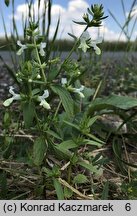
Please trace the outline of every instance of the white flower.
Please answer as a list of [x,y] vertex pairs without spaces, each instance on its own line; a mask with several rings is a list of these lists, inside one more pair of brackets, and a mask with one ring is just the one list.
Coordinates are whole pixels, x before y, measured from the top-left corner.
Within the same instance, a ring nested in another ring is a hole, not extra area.
[[18,50],[17,55],[21,55],[26,48],[27,50],[27,46],[22,44],[20,41],[17,41],[17,45],[21,47],[21,48]]
[[41,79],[41,77],[39,73],[36,78],[39,79]]
[[44,48],[46,47],[46,43],[44,42],[45,43],[41,42],[40,45],[40,51],[39,52],[41,56],[44,56],[45,54]]
[[94,40],[90,40],[90,46],[94,48],[92,49],[94,49],[96,54],[99,55],[101,54],[101,49],[95,44],[98,44],[102,42],[102,37],[97,38],[99,39]]
[[33,83],[31,82],[34,80],[30,79],[28,81],[29,83]]
[[48,104],[50,103],[46,103],[48,102],[44,99],[48,97],[49,97],[49,91],[48,90],[44,90],[44,94],[42,96],[38,96],[38,101],[40,101],[40,106],[42,106],[47,109],[51,109],[50,105]]
[[88,48],[93,47],[93,50],[94,48],[96,54],[99,55],[101,54],[101,52],[100,48],[96,45],[102,42],[102,37],[97,38],[99,39],[93,40],[92,40],[88,32],[89,31],[85,31],[85,33],[84,31],[80,38],[80,46],[77,48],[80,48],[84,51],[82,52],[86,52]]
[[[81,92],[84,90],[84,86],[82,84],[80,88],[74,88],[70,86],[69,86],[66,88],[72,92],[79,94],[80,97],[83,98],[85,97],[83,93]],[[66,86],[64,85],[67,84],[67,79],[66,78],[62,78],[61,80],[62,86]]]
[[14,101],[12,100],[20,100],[21,99],[20,94],[16,94],[13,90],[14,88],[11,86],[9,89],[9,93],[13,95],[10,99],[9,97],[6,101],[5,99],[5,102],[2,104],[7,107],[8,106]]
[[80,38],[80,44],[78,48],[80,48],[84,51],[82,52],[86,52],[89,47],[90,49],[90,47],[87,43],[88,40],[90,40],[90,36],[88,32],[89,31],[85,31],[85,33],[84,31]]
[[84,90],[84,86],[82,84],[80,88],[73,88],[73,90],[71,90],[75,93],[78,93],[81,98],[84,98],[85,97],[83,93],[81,92]]
[[65,86],[63,85],[67,84],[67,78],[62,78],[61,81],[62,86]]

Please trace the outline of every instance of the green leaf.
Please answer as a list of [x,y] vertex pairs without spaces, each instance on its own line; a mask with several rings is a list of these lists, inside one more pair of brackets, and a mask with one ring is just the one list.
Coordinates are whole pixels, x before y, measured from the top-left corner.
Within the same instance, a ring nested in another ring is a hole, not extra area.
[[63,106],[66,112],[70,117],[73,116],[74,110],[74,103],[70,94],[66,89],[58,85],[52,85],[51,88],[56,94],[58,94],[61,100]]
[[109,186],[109,182],[107,181],[104,186],[102,194],[101,200],[107,200],[108,198]]
[[5,0],[5,3],[8,8],[10,1],[10,0]]
[[87,126],[90,127],[92,126],[99,117],[100,116],[95,116],[91,118],[90,118]]
[[78,38],[76,36],[70,33],[67,34],[76,40]]
[[[92,139],[94,140],[87,140],[86,139],[86,143],[88,141],[88,143],[85,144],[94,145],[95,145],[99,147],[103,145],[101,144],[104,144],[104,142],[98,138],[91,134],[84,133],[80,130],[79,126],[75,124],[64,120],[63,122],[64,122],[68,125],[78,130],[79,131]],[[94,117],[90,119],[89,118],[88,127],[90,127],[99,117],[100,116],[96,116]]]
[[55,178],[53,178],[53,183],[57,194],[58,200],[64,200],[64,195],[63,191],[62,186],[59,181]]
[[68,149],[63,146],[63,147],[58,144],[54,146],[55,151],[56,155],[60,155],[58,156],[64,159],[65,158],[66,159],[70,159],[71,156],[72,158],[72,152],[68,150]]
[[99,147],[103,146],[102,145],[102,143],[92,140],[85,139],[84,142],[84,144],[89,145],[93,145]]
[[88,102],[90,97],[94,95],[95,91],[95,89],[93,88],[84,87],[83,93],[85,97],[83,98],[83,102]]
[[42,85],[43,84],[44,86],[45,82],[38,80],[33,80],[33,83],[41,84]]
[[38,137],[35,141],[33,147],[33,161],[36,166],[40,166],[42,164],[44,157],[44,156],[46,149],[46,145],[45,141],[43,137]]
[[85,162],[81,161],[83,162],[79,162],[76,164],[79,164],[81,166],[94,173],[98,173],[98,170],[95,168],[97,167],[95,167],[91,164],[89,164]]
[[52,136],[57,139],[62,140],[62,139],[58,134],[51,130],[47,130],[49,131],[46,131],[46,133]]
[[72,127],[80,131],[79,125],[78,127],[76,124],[69,122],[65,120],[63,122]]
[[72,140],[69,140],[65,141],[60,144],[55,145],[56,150],[60,151],[62,154],[63,152],[63,154],[66,158],[70,158],[72,155],[71,151],[68,150],[78,147],[77,146],[77,144]]
[[48,74],[48,81],[50,82],[54,79],[56,79],[54,78],[58,75],[58,71],[57,68],[53,68],[49,71],[51,72]]
[[9,112],[5,112],[3,120],[4,124],[4,127],[9,127],[11,122],[11,117]]
[[87,8],[88,13],[93,16],[94,16],[93,11],[92,13],[91,9]]
[[63,159],[68,160],[72,157],[72,155],[71,151],[59,148],[57,145],[54,147],[55,153],[59,158],[65,160]]
[[62,149],[60,148],[67,150],[72,149],[77,147],[77,144],[72,140],[68,140],[66,141],[65,141],[58,145],[59,148]]
[[87,183],[88,181],[88,180],[86,176],[82,174],[78,174],[78,175],[74,177],[73,182],[74,184],[78,184]]
[[85,22],[78,22],[73,20],[74,23],[81,25],[87,25],[87,23]]
[[41,91],[39,90],[41,89],[37,88],[32,90],[32,94],[33,96],[39,93]]
[[73,191],[70,189],[66,187],[64,187],[64,197],[68,199],[72,197],[73,195]]
[[27,102],[23,103],[23,118],[25,123],[25,127],[28,128],[31,126],[34,118],[35,112],[35,107],[33,103],[31,102]]
[[6,136],[4,142],[5,145],[6,143],[6,148],[3,152],[3,156],[6,160],[7,159],[11,156],[12,148],[14,143],[14,139],[15,138],[11,137]]
[[101,98],[103,99],[99,98],[95,99],[90,105],[87,112],[89,112],[87,113],[91,115],[96,111],[97,111],[105,109],[113,109],[117,108],[127,110],[137,106],[137,99],[131,97],[125,96],[124,96],[113,95],[108,97],[104,98]]
[[87,134],[85,135],[92,139],[102,144],[106,143],[105,142],[101,140],[92,134]]

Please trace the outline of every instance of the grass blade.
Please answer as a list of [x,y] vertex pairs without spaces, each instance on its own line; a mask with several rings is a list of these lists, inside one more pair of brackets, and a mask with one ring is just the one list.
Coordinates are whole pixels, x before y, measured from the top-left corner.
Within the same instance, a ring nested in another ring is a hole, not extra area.
[[48,23],[46,35],[46,41],[48,45],[49,34],[51,22],[51,10],[52,4],[52,0],[49,0],[48,3]]
[[19,39],[19,37],[18,30],[16,25],[15,18],[14,13],[15,15],[15,9],[14,0],[12,0],[12,17],[13,31],[13,36],[15,33],[15,38],[18,39]]
[[46,13],[47,5],[47,1],[45,0],[44,3],[43,11],[42,16],[42,35],[45,36],[46,30]]
[[109,182],[107,181],[104,186],[101,198],[101,200],[107,200],[108,199],[109,187]]
[[55,43],[54,43],[56,39],[59,27],[60,21],[60,17],[57,22],[56,28],[55,31],[53,38],[51,42],[50,49],[47,50],[46,60],[48,60],[50,55],[50,54],[54,48]]

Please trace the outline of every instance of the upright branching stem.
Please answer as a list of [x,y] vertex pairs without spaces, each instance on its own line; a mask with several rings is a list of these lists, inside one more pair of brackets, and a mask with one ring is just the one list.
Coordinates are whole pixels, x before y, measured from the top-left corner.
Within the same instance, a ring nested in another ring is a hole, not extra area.
[[[78,44],[79,40],[78,38],[75,42],[74,46],[72,48],[68,54],[66,58],[63,62],[58,73],[59,74],[60,73],[62,68],[67,61],[68,61],[75,50]],[[86,27],[82,33],[86,31],[88,28],[88,26],[86,26]],[[82,34],[81,33],[81,35],[82,35]]]
[[34,37],[33,41],[35,46],[36,54],[37,58],[41,71],[44,83],[45,82],[46,84],[47,81],[46,76],[44,70],[42,66],[41,60],[39,54],[36,42],[35,37]]
[[53,120],[55,119],[59,111],[60,107],[62,103],[62,101],[60,100],[56,110],[54,115]]

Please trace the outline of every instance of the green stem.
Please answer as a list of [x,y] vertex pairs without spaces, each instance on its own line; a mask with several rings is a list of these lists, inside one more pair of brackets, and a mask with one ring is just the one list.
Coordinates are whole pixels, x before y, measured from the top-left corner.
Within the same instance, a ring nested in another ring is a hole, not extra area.
[[61,101],[60,101],[54,115],[53,120],[55,119],[58,113],[59,109],[61,105]]
[[98,85],[96,90],[93,96],[93,99],[91,100],[95,100],[97,96],[102,84],[102,80],[101,80]]
[[41,132],[41,128],[39,120],[35,109],[35,118],[40,132]]
[[32,89],[31,84],[32,83],[28,82],[28,87],[29,95],[30,99],[32,95]]
[[[61,70],[64,65],[68,60],[71,56],[75,49],[79,41],[79,39],[77,39],[74,45],[70,51],[66,58],[63,62],[59,70],[58,75],[61,71]],[[81,35],[83,34],[83,32],[85,32],[88,28],[88,26],[86,26],[86,28],[84,30]],[[81,37],[82,36],[80,36],[80,37]]]
[[44,70],[43,71],[41,60],[40,59],[38,50],[35,38],[34,36],[34,43],[36,51],[37,59],[38,59],[38,63],[39,63],[42,74],[44,82],[48,82],[47,81]]
[[[79,40],[80,39],[76,40],[76,41],[74,45],[70,51],[68,55],[64,61],[64,63],[69,59],[76,47]],[[88,26],[86,26],[86,28],[84,30],[81,35],[83,34],[83,32],[85,32],[88,28]],[[81,37],[82,36],[80,36],[80,37]]]

